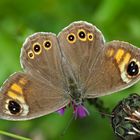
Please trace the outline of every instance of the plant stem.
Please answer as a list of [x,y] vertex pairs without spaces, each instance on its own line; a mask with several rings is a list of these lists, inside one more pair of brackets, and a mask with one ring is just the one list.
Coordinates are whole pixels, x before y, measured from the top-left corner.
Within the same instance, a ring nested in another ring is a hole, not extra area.
[[10,133],[0,130],[0,134],[14,138],[20,140],[32,140],[30,138],[26,138],[21,136]]

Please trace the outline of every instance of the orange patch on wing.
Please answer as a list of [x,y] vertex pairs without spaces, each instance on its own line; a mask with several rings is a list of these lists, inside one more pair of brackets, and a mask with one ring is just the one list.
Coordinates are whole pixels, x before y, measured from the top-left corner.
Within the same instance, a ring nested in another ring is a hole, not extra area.
[[112,57],[114,53],[114,49],[112,48],[110,49],[108,49],[106,54],[108,57]]
[[122,63],[127,64],[128,64],[129,61],[131,57],[131,54],[130,53],[126,53],[126,56],[125,54],[124,59]]
[[22,77],[19,81],[20,84],[25,85],[27,82],[28,81],[23,78]]
[[11,86],[11,89],[17,92],[18,93],[23,94],[22,89],[20,86],[15,83]]
[[121,77],[123,81],[127,83],[130,82],[130,79],[126,76],[126,72],[125,67],[129,62],[131,57],[131,54],[130,53],[126,53],[123,59],[123,61],[121,61],[120,65],[119,63],[119,68],[121,73]]
[[117,62],[118,63],[119,63],[124,53],[124,50],[122,49],[118,49],[117,54],[116,52],[115,58]]
[[15,92],[9,91],[8,92],[8,96],[14,99],[18,98],[17,97],[17,94],[13,93]]
[[8,91],[8,96],[13,99],[16,100],[21,101],[19,102],[24,103],[25,102],[23,96],[20,96],[15,93],[11,91]]

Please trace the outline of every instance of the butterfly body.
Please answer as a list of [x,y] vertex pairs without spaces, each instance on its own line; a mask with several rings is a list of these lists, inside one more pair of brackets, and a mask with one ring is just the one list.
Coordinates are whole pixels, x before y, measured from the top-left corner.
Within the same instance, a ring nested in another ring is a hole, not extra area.
[[18,72],[8,78],[8,79],[3,85],[0,92],[0,118],[11,120],[26,120],[36,118],[56,111],[64,107],[72,102],[76,107],[83,105],[83,100],[89,98],[93,98],[102,96],[110,94],[117,91],[121,90],[130,86],[139,80],[140,76],[140,49],[128,43],[121,41],[113,41],[106,43],[102,34],[95,26],[89,23],[82,21],[77,21],[79,22],[74,22],[60,32],[58,36],[53,33],[42,32],[36,33],[28,37],[25,41],[21,50],[20,61],[24,72]]
[[78,90],[77,84],[75,84],[73,80],[70,78],[69,81],[69,96],[71,97],[71,101],[74,102],[75,105],[82,104],[83,97],[82,96],[82,92],[79,88]]

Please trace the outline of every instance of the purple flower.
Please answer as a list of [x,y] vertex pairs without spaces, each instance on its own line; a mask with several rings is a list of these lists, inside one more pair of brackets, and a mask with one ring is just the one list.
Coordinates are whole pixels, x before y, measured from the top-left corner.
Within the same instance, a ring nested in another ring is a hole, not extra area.
[[59,113],[60,115],[64,115],[64,114],[66,107],[64,107],[60,109],[56,112]]
[[74,109],[74,111],[75,119],[79,118],[83,118],[87,116],[88,114],[89,116],[89,113],[87,109],[82,105],[78,105],[76,106],[75,104]]
[[[75,105],[72,101],[72,103],[68,105],[70,108],[71,104],[74,110],[74,112],[73,112],[76,120],[78,118],[83,118],[87,116],[88,114],[89,116],[89,113],[87,109],[82,105],[81,104],[79,105]],[[66,106],[62,108],[57,111],[57,113],[61,114],[59,115],[64,115],[65,109],[66,111]]]

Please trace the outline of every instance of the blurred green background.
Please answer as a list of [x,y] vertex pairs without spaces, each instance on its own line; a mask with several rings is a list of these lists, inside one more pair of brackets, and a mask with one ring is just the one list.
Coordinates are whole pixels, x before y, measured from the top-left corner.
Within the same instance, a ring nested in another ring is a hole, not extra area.
[[[136,0],[72,0],[68,1],[64,0],[41,0],[37,1],[33,0],[28,1],[24,0],[1,0],[0,3],[0,85],[11,74],[16,71],[21,70],[20,63],[19,59],[20,51],[22,44],[27,36],[35,32],[41,31],[52,32],[58,34],[60,30],[66,26],[70,23],[74,21],[83,20],[90,22],[96,25],[103,33],[105,37],[106,41],[117,40],[122,40],[127,41],[139,47],[140,43],[140,1]],[[90,111],[90,116],[80,120],[73,120],[68,128],[64,134],[64,131],[72,117],[72,109],[67,110],[64,116],[60,116],[56,113],[51,114],[40,118],[28,121],[20,122],[13,122],[4,120],[0,120],[0,130],[4,130],[13,133],[17,134],[37,140],[78,140],[117,140],[114,135],[110,123],[110,119],[106,117],[105,119],[101,118],[97,110],[90,104],[87,109]],[[118,101],[132,93],[136,92],[139,93],[140,83],[138,83],[130,88],[122,91],[118,93],[107,96],[101,98],[104,102],[105,106],[111,109],[116,105]],[[0,139],[5,140],[11,140],[11,138],[0,136]]]

